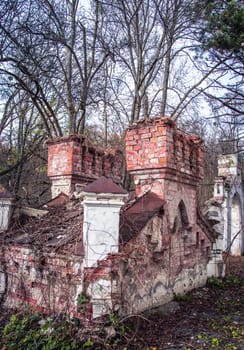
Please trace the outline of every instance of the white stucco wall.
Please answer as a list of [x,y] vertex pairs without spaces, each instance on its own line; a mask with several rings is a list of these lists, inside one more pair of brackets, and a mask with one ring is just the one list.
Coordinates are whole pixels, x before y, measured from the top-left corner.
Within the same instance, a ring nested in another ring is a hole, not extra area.
[[123,199],[125,196],[102,194],[97,195],[95,194],[85,194],[83,203],[84,209],[83,236],[85,251],[85,266],[88,267],[96,266],[97,261],[106,258],[108,253],[114,253],[118,252],[119,234],[119,215],[120,209],[123,204]]
[[112,308],[112,300],[111,296],[112,290],[112,281],[109,279],[101,278],[91,283],[90,284],[87,291],[87,292],[91,297],[92,308],[93,312],[93,318],[96,318],[109,313],[109,312]]

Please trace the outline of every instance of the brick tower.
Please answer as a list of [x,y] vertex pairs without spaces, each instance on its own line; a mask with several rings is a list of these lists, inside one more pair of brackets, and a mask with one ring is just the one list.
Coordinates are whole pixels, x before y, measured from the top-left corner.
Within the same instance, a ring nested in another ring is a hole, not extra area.
[[196,189],[199,182],[203,175],[203,149],[202,142],[198,137],[187,134],[181,130],[177,129],[174,120],[158,117],[141,121],[133,125],[127,130],[126,137],[126,156],[127,170],[134,176],[134,180],[136,187],[136,195],[140,195],[145,191],[149,189],[167,202],[172,224],[179,203],[182,199],[186,207],[189,208],[188,213],[190,222],[196,222]]

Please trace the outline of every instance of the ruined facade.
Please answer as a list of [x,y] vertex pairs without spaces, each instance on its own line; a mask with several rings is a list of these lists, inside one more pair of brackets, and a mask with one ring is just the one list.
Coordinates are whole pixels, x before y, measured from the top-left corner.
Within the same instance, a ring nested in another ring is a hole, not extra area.
[[[136,203],[125,211],[127,218],[127,227],[133,227],[131,237],[123,248],[130,254],[128,260],[124,263],[121,281],[124,300],[124,306],[128,312],[134,312],[164,303],[172,299],[173,294],[182,294],[189,290],[205,284],[207,277],[207,265],[211,257],[211,246],[213,238],[197,212],[196,191],[199,182],[203,175],[203,146],[200,139],[186,134],[177,128],[171,120],[158,118],[139,123],[129,129],[126,134],[126,151],[127,168],[134,177],[137,196],[141,196]],[[150,214],[148,219],[140,225],[141,217],[146,213]],[[136,229],[138,221],[139,230]],[[137,236],[133,233],[138,231]]]
[[217,276],[222,274],[223,263],[220,256],[212,255],[212,249],[216,239],[215,233],[197,209],[196,188],[203,175],[203,147],[200,139],[186,134],[177,128],[172,120],[161,118],[154,118],[137,123],[128,129],[125,137],[127,170],[133,175],[135,184],[135,198],[128,200],[128,193],[119,185],[122,171],[122,153],[117,151],[107,152],[86,145],[85,140],[74,137],[57,140],[49,143],[48,173],[52,182],[53,199],[47,203],[45,210],[34,212],[31,218],[24,218],[4,233],[4,242],[2,246],[1,279],[1,295],[5,305],[12,306],[30,304],[32,308],[48,312],[58,312],[85,319],[94,319],[108,313],[110,309],[117,310],[122,314],[136,313],[167,302],[176,294],[180,294],[205,284],[209,273]]

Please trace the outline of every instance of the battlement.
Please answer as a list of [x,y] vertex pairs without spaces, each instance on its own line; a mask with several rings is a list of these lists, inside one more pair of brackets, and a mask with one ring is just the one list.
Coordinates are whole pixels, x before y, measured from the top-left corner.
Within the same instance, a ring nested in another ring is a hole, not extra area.
[[69,195],[74,189],[75,183],[84,186],[102,176],[105,176],[111,178],[117,183],[121,183],[124,159],[122,151],[115,149],[111,149],[97,148],[92,145],[84,137],[80,137],[76,135],[72,135],[68,137],[64,137],[48,141],[48,175],[52,182],[52,197],[57,196],[61,191]]
[[197,136],[189,135],[182,131],[176,128],[176,124],[170,119],[159,117],[141,121],[129,128],[126,134],[126,154],[127,170],[134,174],[138,174],[147,170],[151,170],[153,174],[158,171],[165,174],[177,175],[177,181],[179,180],[179,176],[190,179],[194,178],[194,182],[198,182],[203,176],[203,150],[202,141]]

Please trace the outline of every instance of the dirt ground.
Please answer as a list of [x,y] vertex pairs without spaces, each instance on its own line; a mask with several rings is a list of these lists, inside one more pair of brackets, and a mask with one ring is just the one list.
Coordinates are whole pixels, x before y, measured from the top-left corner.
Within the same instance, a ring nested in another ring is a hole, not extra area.
[[138,322],[138,330],[133,341],[128,347],[128,349],[180,350],[201,349],[244,350],[244,258],[235,258],[228,264],[228,273],[225,279],[221,281],[215,279],[211,279],[209,284],[203,288],[195,290],[190,293],[185,297],[172,304],[176,310],[166,315],[162,314],[161,309],[157,310],[149,316],[147,320],[140,319]]
[[[123,320],[112,320],[113,327],[109,326],[106,328],[112,330],[112,334],[105,337],[99,336],[99,345],[96,341],[98,335],[89,334],[90,346],[87,342],[85,347],[81,345],[80,349],[94,349],[149,350],[200,350],[205,349],[228,350],[244,350],[244,258],[233,258],[228,264],[228,272],[226,278],[222,281],[215,279],[210,279],[209,283],[204,287],[193,291],[185,297],[176,296],[175,301],[164,307],[153,310],[146,314],[133,316]],[[9,310],[2,310],[0,317],[0,334],[2,334],[2,330],[10,315]],[[6,349],[3,344],[0,338],[0,349]],[[77,328],[77,338],[80,334],[80,330]],[[115,336],[114,332],[115,328],[117,332]]]

